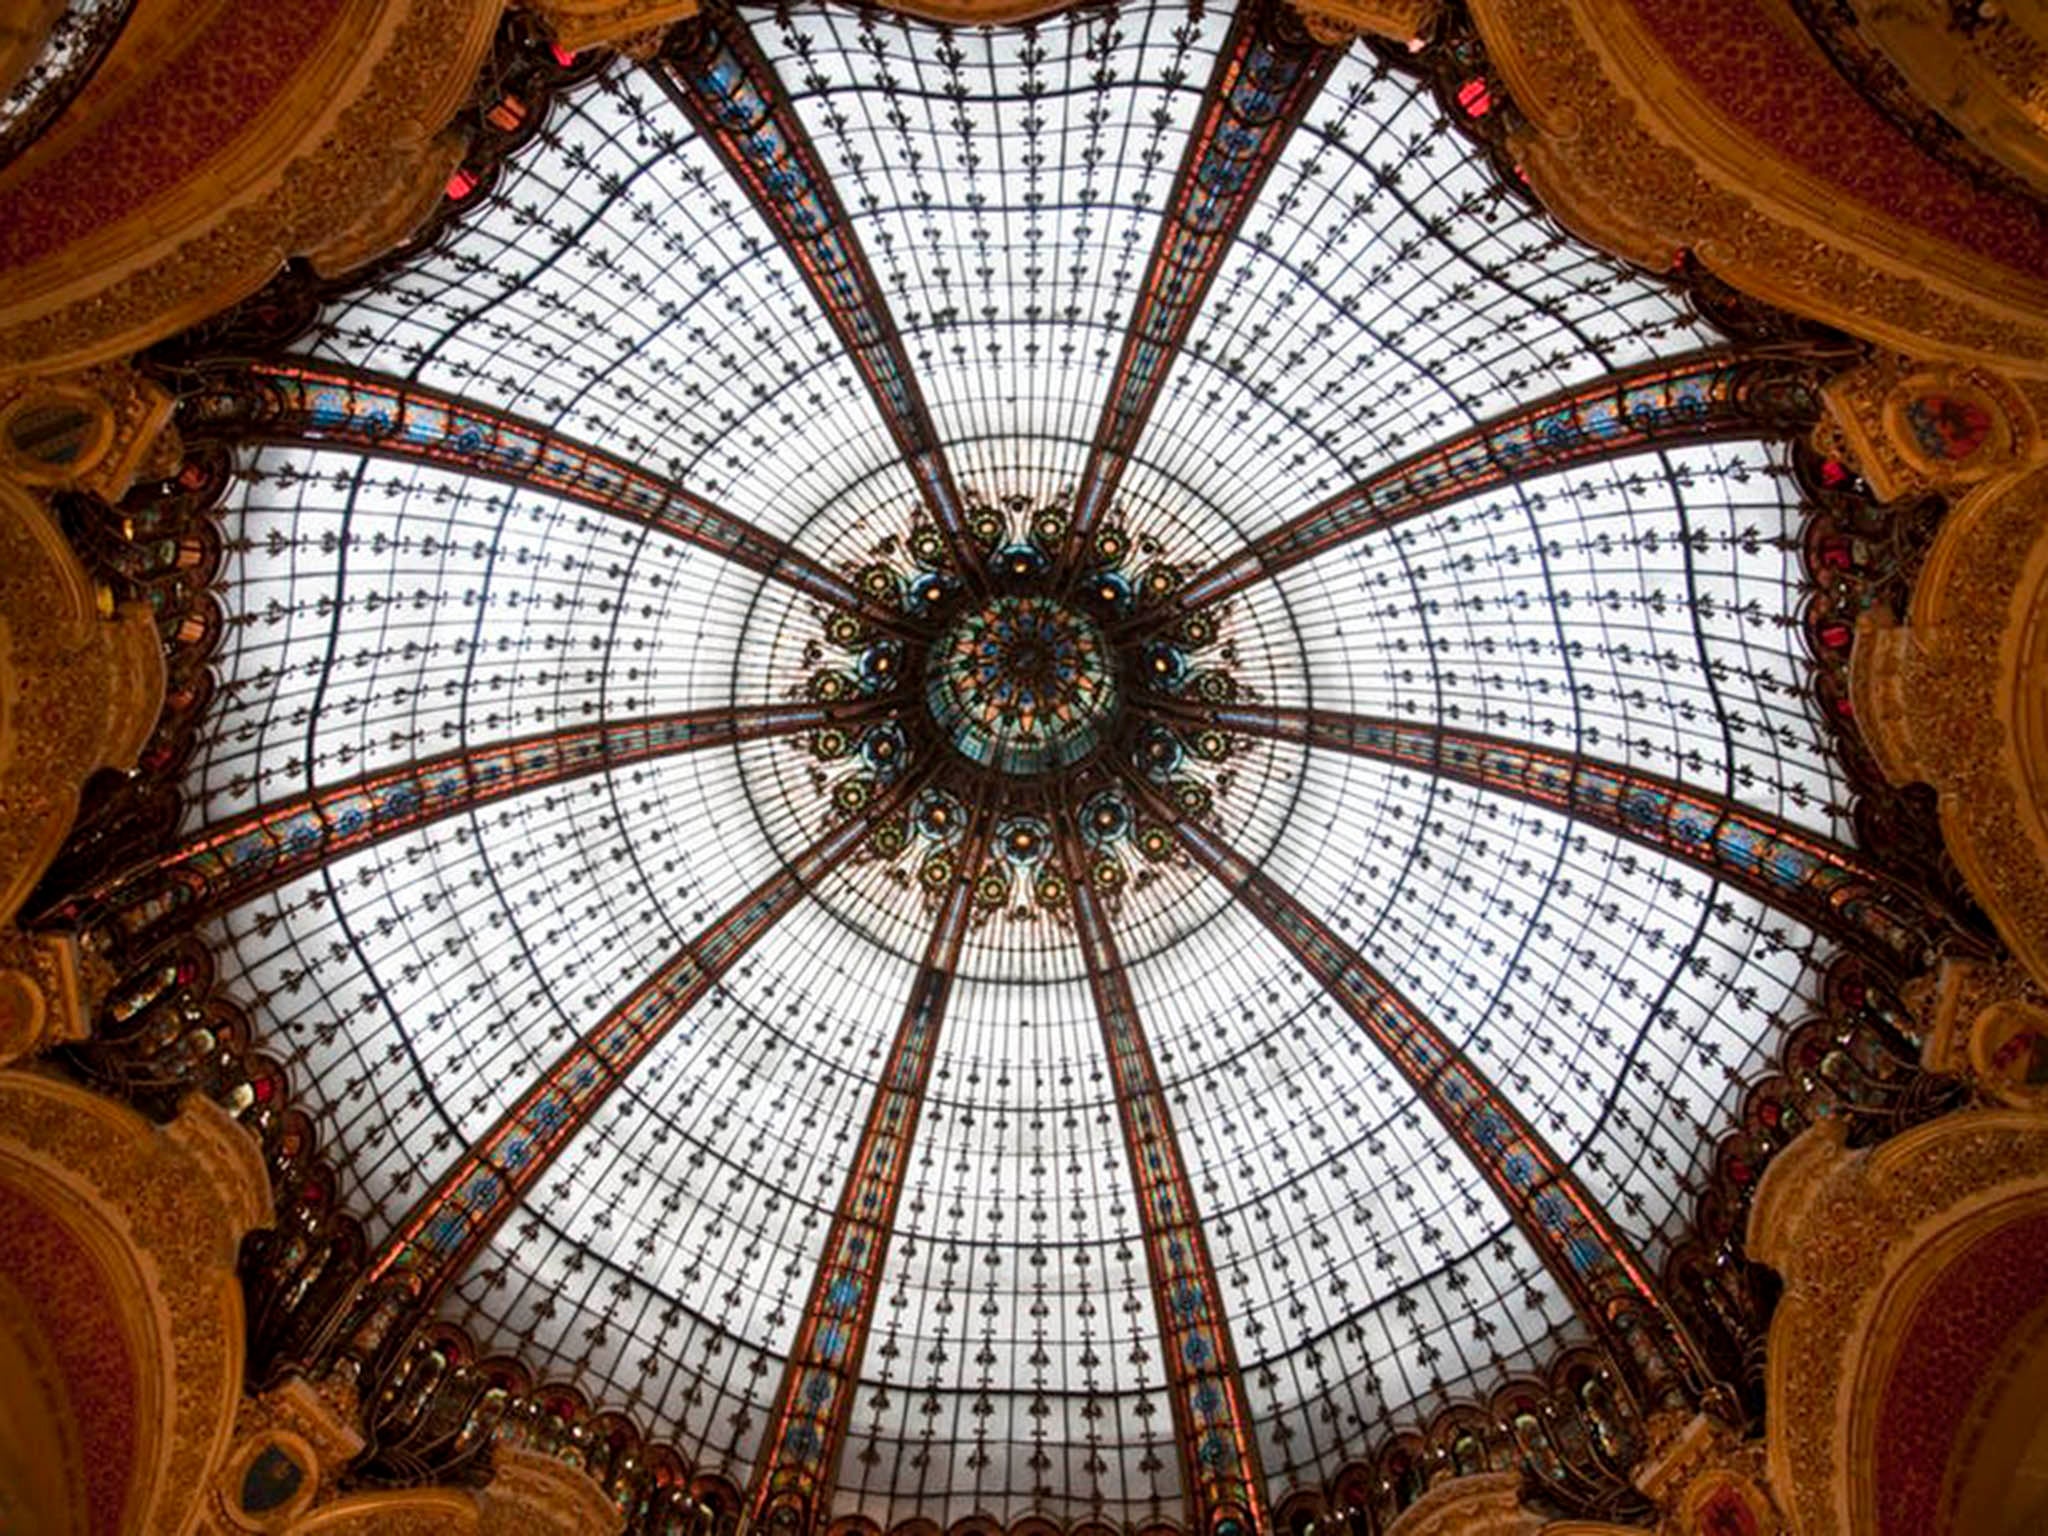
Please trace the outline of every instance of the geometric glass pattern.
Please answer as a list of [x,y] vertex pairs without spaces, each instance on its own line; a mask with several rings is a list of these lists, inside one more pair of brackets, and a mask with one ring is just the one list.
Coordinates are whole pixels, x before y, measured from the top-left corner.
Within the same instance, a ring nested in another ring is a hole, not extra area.
[[119,886],[116,910],[140,926],[187,901],[339,1171],[339,1199],[431,1314],[635,1420],[698,1473],[838,1516],[1268,1523],[1384,1434],[1612,1330],[1581,1314],[1585,1297],[1639,1296],[1682,1234],[1716,1138],[1843,946],[1910,952],[1919,916],[1868,873],[1804,654],[1796,367],[1719,332],[1677,286],[1578,245],[1500,174],[1428,83],[1368,43],[1302,57],[1273,5],[1092,6],[1020,26],[953,29],[816,2],[706,13],[641,61],[617,56],[562,93],[493,180],[455,183],[440,236],[333,293],[292,352],[197,374],[187,429],[233,440],[217,685],[187,777],[179,886]]

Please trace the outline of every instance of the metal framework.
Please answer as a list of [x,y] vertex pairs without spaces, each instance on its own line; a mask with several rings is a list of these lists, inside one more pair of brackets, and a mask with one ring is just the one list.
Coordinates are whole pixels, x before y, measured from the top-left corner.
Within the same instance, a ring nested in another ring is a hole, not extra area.
[[1804,387],[1809,366],[1780,358],[1713,351],[1674,361],[1664,360],[1565,391],[1436,444],[1327,499],[1254,540],[1242,552],[1190,577],[1160,614],[1138,619],[1141,624],[1191,613],[1353,540],[1456,500],[1527,477],[1633,452],[1658,443],[1763,435],[1811,404]]
[[[1184,1009],[1167,993],[1155,1007],[1140,960],[1140,989],[1134,990],[1112,919],[1117,900],[1138,900],[1122,883],[1123,865],[1098,877],[1098,847],[1084,837],[1075,807],[1118,776],[1146,812],[1133,834],[1158,839],[1140,856],[1191,884],[1201,879],[1183,867],[1191,860],[1276,938],[1292,964],[1272,972],[1300,989],[1299,966],[1315,985],[1303,990],[1313,1006],[1317,988],[1384,1056],[1414,1098],[1421,1100],[1555,1277],[1557,1289],[1588,1322],[1644,1407],[1695,1406],[1711,1385],[1703,1354],[1630,1241],[1505,1093],[1426,1015],[1311,908],[1234,848],[1209,822],[1207,789],[1192,779],[1146,778],[1149,771],[1109,755],[1079,758],[1072,779],[996,790],[987,765],[969,766],[959,736],[948,743],[915,688],[854,703],[784,702],[582,724],[430,757],[294,796],[205,829],[147,869],[121,871],[56,910],[84,925],[99,925],[134,954],[180,927],[243,904],[332,861],[451,815],[632,763],[841,726],[892,712],[904,730],[889,739],[917,767],[906,773],[893,757],[872,781],[852,782],[860,747],[843,740],[773,778],[798,786],[782,803],[756,803],[757,784],[733,769],[740,791],[693,806],[660,834],[674,833],[677,845],[718,816],[750,813],[764,821],[794,806],[797,826],[812,827],[811,814],[860,805],[741,897],[730,899],[758,872],[748,868],[704,903],[723,912],[673,950],[676,936],[665,927],[638,959],[662,958],[619,1000],[592,994],[573,1017],[603,1016],[537,1077],[520,1085],[493,1082],[478,1097],[473,1113],[511,1099],[490,1129],[455,1157],[331,1306],[306,1314],[320,1319],[327,1364],[337,1351],[388,1361],[394,1344],[409,1338],[498,1237],[508,1216],[525,1203],[538,1216],[555,1193],[539,1184],[603,1106],[757,946],[770,953],[794,936],[810,912],[789,915],[865,845],[879,852],[886,839],[876,834],[887,823],[898,851],[918,835],[914,815],[904,814],[927,787],[956,789],[971,824],[959,843],[947,843],[953,863],[945,880],[928,880],[922,889],[893,865],[873,885],[893,896],[928,904],[888,913],[900,940],[883,963],[912,975],[899,1011],[895,984],[832,993],[827,1004],[878,1044],[895,1020],[814,1270],[790,1263],[789,1290],[771,1322],[743,1338],[758,1387],[728,1393],[759,1424],[764,1397],[746,1397],[776,1384],[764,1436],[753,1455],[752,1480],[738,1506],[745,1523],[803,1532],[824,1528],[848,1443],[865,1350],[874,1331],[885,1268],[942,1042],[960,1052],[960,1035],[974,1032],[970,1010],[954,1000],[958,976],[977,914],[977,884],[1004,816],[1013,811],[1049,828],[1050,858],[1032,877],[1033,900],[1049,885],[1056,895],[1026,914],[1039,952],[1071,942],[1077,945],[1089,992],[1071,1020],[1090,1066],[1097,1034],[1113,1088],[1118,1126],[1112,1132],[1105,1112],[1096,1154],[1112,1193],[1103,1203],[1122,1220],[1120,1165],[1128,1167],[1192,1531],[1202,1536],[1270,1536],[1273,1527],[1259,1451],[1259,1432],[1280,1423],[1272,1444],[1285,1445],[1284,1414],[1319,1406],[1313,1397],[1282,1405],[1278,1391],[1270,1420],[1255,1421],[1187,1158],[1192,1151],[1197,1176],[1222,1166],[1203,1161],[1211,1156],[1206,1136],[1182,1148],[1152,1047],[1177,1072],[1181,1042],[1170,1032],[1207,1005],[1197,987]],[[1171,670],[1184,660],[1174,648],[1195,631],[1220,629],[1216,607],[1255,584],[1403,521],[1538,476],[1663,446],[1785,434],[1812,410],[1816,360],[1787,352],[1696,351],[1590,381],[1467,429],[1326,498],[1179,585],[1149,589],[1143,602],[1098,567],[1102,649],[1118,651],[1118,680],[1129,684],[1117,707],[1137,717],[1112,718],[1104,736],[1126,758],[1133,742],[1159,746],[1165,759],[1185,745],[1177,739],[1162,743],[1151,731],[1247,735],[1362,757],[1546,807],[1575,822],[1648,846],[1754,897],[1800,923],[1839,938],[1860,954],[1881,955],[1901,965],[1914,965],[1933,950],[1938,917],[1918,897],[1851,850],[1727,796],[1700,792],[1676,780],[1512,740],[1393,718],[1245,703],[1229,676],[1216,674],[1225,687],[1206,694],[1193,684],[1171,696],[1139,685],[1155,662]],[[1192,123],[1170,191],[1155,205],[1158,181],[1134,183],[1143,189],[1099,195],[1095,181],[1079,181],[1048,199],[1075,214],[1073,271],[1112,274],[1099,286],[1121,304],[1131,258],[1141,248],[1137,210],[1164,206],[1064,529],[1055,512],[1037,571],[1050,571],[1052,599],[1063,595],[1079,606],[1092,597],[1072,583],[1149,428],[1173,436],[1177,398],[1161,406],[1165,385],[1183,350],[1203,351],[1209,343],[1194,327],[1227,256],[1261,245],[1243,238],[1248,218],[1297,129],[1314,136],[1316,158],[1342,159],[1349,115],[1369,92],[1359,86],[1327,129],[1302,127],[1345,49],[1314,43],[1281,0],[1252,0],[1231,20]],[[644,528],[731,562],[815,600],[810,616],[858,641],[806,652],[807,663],[824,654],[832,666],[879,668],[861,686],[898,688],[898,675],[929,659],[933,640],[948,631],[655,471],[523,419],[391,375],[303,360],[203,365],[189,372],[181,420],[195,434],[347,451],[382,460],[400,460],[546,494],[631,524],[622,538],[637,543]],[[790,94],[747,26],[724,4],[716,4],[668,35],[651,69],[668,101],[685,114],[742,190],[802,279],[863,385],[887,443],[856,391],[835,402],[858,420],[867,459],[888,459],[893,444],[946,548],[931,564],[952,564],[971,590],[970,601],[987,602],[993,589],[1007,597],[1026,590],[1025,577],[990,572],[978,502],[971,517],[945,454],[923,389],[946,410],[952,395],[938,378],[917,378],[883,288],[827,171],[825,156],[836,152],[822,133],[823,152],[809,138]],[[1034,113],[1028,124],[983,143],[973,138],[962,54],[953,51],[943,78],[937,70],[920,76],[900,93],[927,104],[934,124],[918,144],[939,143],[941,131],[956,133],[963,153],[1030,165],[1049,141],[1082,136],[1074,119],[1049,125]],[[808,309],[781,333],[755,307],[705,348],[741,381],[732,398],[767,398],[778,379],[829,350]],[[586,179],[615,198],[627,144],[649,149],[650,166],[674,148],[661,138],[668,105],[648,92],[652,110],[620,106],[607,133],[575,143],[576,155],[604,152],[602,174],[591,173],[595,160],[573,158],[556,192],[582,216],[580,195]],[[1105,82],[1117,82],[1114,27],[1107,26],[1065,77],[1041,73],[1035,38],[989,73],[1015,66],[1030,97],[1062,92],[1089,103],[1090,132],[1110,121]],[[1512,400],[1515,383],[1530,376],[1557,377],[1559,351],[1543,356],[1541,336],[1527,343],[1527,359],[1510,354],[1472,358],[1466,378],[1440,382],[1446,398],[1469,403],[1473,378],[1486,374],[1492,403]],[[444,303],[450,320],[445,340],[496,300],[479,290],[501,281],[508,292],[533,280],[554,255],[536,257],[539,266],[514,277],[512,256],[530,257],[545,243],[509,241],[502,273],[493,258],[464,254],[484,274],[459,302]],[[1358,157],[1348,179],[1329,180],[1325,208],[1373,221],[1388,215],[1371,207],[1376,189],[1399,186],[1400,173],[1414,162]],[[760,1178],[768,1210],[798,1208],[783,1230],[813,1232],[824,1211],[816,1204],[841,1170],[835,1161],[801,1180]],[[1299,301],[1302,309],[1327,301],[1329,329],[1356,299],[1336,283],[1302,277],[1301,248],[1286,257],[1296,275],[1274,298],[1272,312],[1237,334],[1262,339],[1268,321]],[[368,635],[385,620],[358,614],[331,626],[294,632],[261,652],[267,674],[272,657],[302,658],[324,644],[330,660],[347,643],[369,649]],[[1502,333],[1519,332],[1512,318],[1532,314],[1561,317],[1573,302],[1605,289],[1573,289],[1566,277],[1547,272],[1525,312],[1503,305]],[[1134,114],[1118,125],[1128,142],[1121,152],[1094,141],[1082,157],[1127,153],[1147,176],[1174,162],[1157,135],[1146,144],[1130,131],[1143,120]],[[1386,401],[1350,400],[1330,405],[1324,437],[1356,430],[1362,440],[1377,405],[1399,424],[1399,410]],[[1092,237],[1078,227],[1110,205],[1131,217],[1108,239],[1124,240],[1121,256],[1106,245],[1091,269],[1083,247]],[[961,193],[961,206],[932,215],[933,241],[940,225],[981,235],[979,188]],[[1451,372],[1450,348],[1478,351],[1454,326],[1432,336],[1441,353],[1418,352],[1417,368]],[[428,307],[420,292],[396,296],[377,326],[365,328],[385,347],[412,307]],[[1282,1353],[1264,1353],[1257,1313],[1239,1323],[1262,1384],[1268,1369],[1285,1370]],[[322,694],[284,690],[257,694],[278,718],[301,706],[317,721]],[[515,309],[494,320],[504,351],[500,371],[513,374],[517,344],[530,338]],[[797,1287],[809,1286],[785,1362],[767,1340],[769,1328],[780,1329]],[[759,256],[759,226],[737,199],[731,201],[733,237],[747,258]],[[1146,1311],[1130,1252],[1127,1223],[1114,1240],[1124,1248],[1125,1308],[1134,1318]],[[1145,87],[1178,90],[1183,104],[1195,93],[1185,83],[1200,72],[1160,69],[1140,80]],[[1372,378],[1386,337],[1361,328],[1355,369]],[[590,354],[574,353],[585,378],[602,375],[608,360],[597,354],[621,338],[599,333]],[[960,1140],[962,1183],[976,1158],[981,1170],[997,1166],[986,1142]],[[565,250],[571,223],[556,205],[531,226],[559,236]],[[534,891],[548,890],[558,870],[581,879],[584,865],[547,865],[530,881]],[[438,901],[390,899],[393,928]],[[1312,387],[1272,405],[1278,414],[1306,417]],[[845,136],[846,159],[856,164],[883,135]],[[421,1069],[417,1104],[453,1102]],[[953,440],[953,450],[970,477],[982,472],[965,435]],[[929,614],[957,618],[957,586],[935,597]],[[1119,308],[1102,310],[1101,361],[1114,339]],[[916,206],[930,214],[933,195],[920,182],[894,213]],[[1096,1338],[1084,1324],[1074,1356],[1093,1369]],[[634,251],[664,277],[658,235]],[[705,1311],[705,1331],[722,1347],[737,1335]],[[778,481],[779,493],[792,498],[813,493],[817,480]],[[1432,403],[1464,420],[1499,405]],[[691,357],[689,335],[656,333],[676,356]],[[871,800],[839,800],[831,792],[886,784]],[[1478,1209],[1479,1185],[1461,1171],[1449,1176]],[[1390,304],[1377,323],[1406,324],[1405,297]],[[876,122],[899,110],[896,81],[875,93],[889,97]],[[1332,372],[1312,392],[1323,401],[1342,394]],[[1478,261],[1446,241],[1445,260],[1479,268]],[[1245,387],[1261,399],[1284,394],[1261,377]],[[344,573],[317,600],[342,606]],[[1068,1395],[1088,1400],[1077,1414],[1093,1414],[1095,1381]],[[1245,433],[1245,456],[1226,461],[1242,470],[1261,438]],[[1237,1273],[1229,1236],[1217,1236],[1229,1273]],[[478,987],[475,1009],[488,1015],[497,997]],[[638,206],[649,228],[663,226],[652,201]],[[735,316],[748,308],[735,283],[727,306]],[[646,619],[648,631],[673,623],[670,609]],[[1092,406],[1077,411],[1082,426],[1071,434],[1077,452]],[[791,700],[804,698],[805,679],[788,677]],[[935,1366],[932,1397],[953,1389]],[[721,249],[728,272],[744,268],[740,255]],[[1407,252],[1386,255],[1385,271],[1400,271]],[[1390,238],[1385,245],[1433,248],[1428,241]],[[1595,341],[1586,341],[1583,358],[1609,355]],[[1027,982],[1045,974],[1028,963],[1016,971]],[[1317,1336],[1305,1353],[1317,1353],[1337,1329]],[[1314,167],[1303,167],[1300,187],[1314,190]],[[728,454],[729,462],[758,469],[761,460]],[[671,242],[683,242],[679,224],[661,229]],[[1150,1019],[1140,1018],[1136,998],[1144,990]],[[775,267],[773,286],[786,296],[790,288]],[[1801,784],[1833,781],[1817,768]],[[759,353],[750,353],[743,332],[762,340]],[[1412,275],[1436,283],[1439,273],[1418,268]],[[479,972],[504,951],[483,951]],[[574,694],[560,693],[556,706],[571,710]],[[394,653],[413,644],[408,634],[392,642]],[[935,1226],[948,1240],[968,1230]],[[1355,258],[1361,272],[1382,253]],[[546,296],[561,309],[571,302],[552,291]],[[515,690],[526,675],[507,665]],[[875,237],[877,251],[889,251],[889,235]],[[1230,743],[1204,756],[1222,762]],[[1339,232],[1316,230],[1310,240],[1328,234],[1333,249]],[[1075,302],[1062,324],[1079,325]],[[288,557],[258,573],[269,580]],[[929,1286],[934,1293],[953,1284],[950,1276]],[[1782,592],[1795,584],[1766,573]],[[1166,124],[1171,114],[1155,109],[1154,124]],[[643,827],[615,834],[622,845]],[[1243,1176],[1256,1199],[1267,1191]],[[1426,999],[1428,980],[1409,984]],[[707,563],[693,557],[687,564],[701,574]],[[1204,47],[1221,31],[1211,20]],[[1073,291],[1093,294],[1077,275]],[[921,526],[907,544],[927,542]],[[414,1090],[395,1070],[401,1093]],[[1706,1026],[1694,1029],[1694,1041],[1707,1039]],[[1531,583],[1539,608],[1545,588]],[[1489,1217],[1487,1231],[1498,1232],[1502,1222]],[[559,951],[543,951],[542,960],[559,960]],[[1037,208],[1035,185],[1024,205]],[[935,1111],[927,1137],[940,1131]],[[1150,1380],[1140,1380],[1138,1391],[1150,1395]],[[1202,29],[1189,22],[1183,41]],[[615,628],[601,646],[619,643]],[[902,309],[915,328],[916,308]],[[1496,311],[1474,306],[1490,322]],[[293,566],[288,581],[296,584],[301,570]],[[859,1102],[847,1105],[847,1114],[860,1113]],[[446,871],[428,869],[424,876],[441,877]]]
[[1157,1316],[1189,1510],[1188,1530],[1210,1536],[1265,1536],[1272,1530],[1258,1449],[1230,1327],[1221,1307],[1222,1294],[1157,1067],[1119,954],[1111,923],[1094,889],[1091,863],[1071,807],[1063,807],[1055,826],[1072,898],[1074,926],[1097,1015],[1131,1172]]
[[908,775],[856,816],[839,823],[722,914],[669,958],[553,1063],[422,1198],[366,1267],[351,1304],[339,1313],[343,1346],[367,1355],[383,1345],[395,1324],[423,1319],[560,1153],[648,1053],[678,1025],[743,955],[817,883],[862,846],[874,828],[904,804],[919,781]]
[[181,424],[196,434],[228,435],[240,440],[329,444],[379,457],[441,465],[479,478],[550,494],[657,530],[829,603],[858,611],[882,628],[897,628],[900,617],[884,605],[872,603],[840,575],[808,559],[763,529],[633,462],[508,413],[491,411],[452,395],[375,372],[290,363],[254,363],[202,373],[181,411]]
[[672,32],[656,72],[667,92],[715,149],[788,253],[844,346],[897,446],[963,578],[976,586],[986,581],[985,559],[888,305],[850,220],[779,78],[744,25],[724,7],[708,8]]
[[991,816],[985,805],[975,811],[881,1073],[821,1255],[746,1501],[751,1526],[813,1530],[828,1508],[841,1447],[853,1409],[857,1376],[881,1289],[882,1271],[974,901],[974,884],[989,842]]
[[130,946],[145,946],[151,935],[172,921],[182,923],[235,906],[338,858],[453,815],[599,772],[709,748],[785,736],[859,718],[873,707],[857,701],[847,705],[769,704],[748,708],[700,710],[551,731],[425,758],[270,804],[239,818],[204,829],[185,846],[88,889],[59,909],[59,916],[110,923]]
[[1142,780],[1131,780],[1138,793],[1165,816],[1181,846],[1242,902],[1366,1033],[1458,1144],[1530,1240],[1559,1284],[1623,1366],[1631,1371],[1649,1407],[1693,1402],[1706,1383],[1701,1354],[1683,1330],[1651,1271],[1538,1133],[1450,1041],[1362,956],[1214,832],[1175,815]]
[[[1545,807],[1678,858],[1827,933],[1876,946],[1905,964],[1915,964],[1932,949],[1934,923],[1925,903],[1849,849],[1723,797],[1707,795],[1663,776],[1444,726],[1333,711],[1233,705],[1188,713],[1221,729],[1320,748],[1419,770]],[[1161,707],[1188,708],[1174,700]]]
[[1183,155],[1075,497],[1067,551],[1068,563],[1084,559],[1088,541],[1106,513],[1176,357],[1228,251],[1284,148],[1344,51],[1342,46],[1316,43],[1286,0],[1260,0],[1237,11],[1206,88],[1200,113]]

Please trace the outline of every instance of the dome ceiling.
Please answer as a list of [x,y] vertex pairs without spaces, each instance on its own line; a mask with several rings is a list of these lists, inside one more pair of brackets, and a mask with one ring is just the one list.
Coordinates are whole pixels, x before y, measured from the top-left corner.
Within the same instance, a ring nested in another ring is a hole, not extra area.
[[[840,1514],[1178,1520],[1197,1481],[1240,1473],[1258,1501],[1327,1480],[1375,1434],[1600,1333],[1559,1263],[1596,1238],[1652,1267],[1673,1241],[1738,1085],[1818,991],[1817,968],[1864,909],[1823,901],[1848,799],[1807,700],[1790,450],[1732,403],[1745,384],[1680,292],[1578,246],[1507,188],[1422,83],[1365,45],[1244,53],[1255,24],[1223,6],[1094,8],[1025,27],[971,31],[803,5],[687,24],[652,63],[615,59],[552,104],[539,131],[434,244],[332,302],[296,354],[259,368],[266,403],[230,496],[219,697],[188,780],[187,867],[225,892],[208,921],[224,975],[314,1110],[371,1242],[487,1350],[515,1351],[735,1482],[807,1445]],[[1591,1203],[1554,1248],[1514,1189],[1516,1145],[1546,1149]],[[1162,254],[1161,212],[1175,209],[1212,284],[1185,286]],[[1470,1081],[1535,1142],[1445,1110],[1446,1084]],[[1220,67],[1242,115],[1208,114]],[[261,843],[264,881],[222,874]],[[1215,171],[1190,210],[1184,164]]]

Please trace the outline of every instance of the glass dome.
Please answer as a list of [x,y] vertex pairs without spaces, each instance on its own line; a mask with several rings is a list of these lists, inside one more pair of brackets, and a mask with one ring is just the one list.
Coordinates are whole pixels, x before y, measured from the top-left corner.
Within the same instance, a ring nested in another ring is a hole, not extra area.
[[1376,1435],[1617,1327],[1601,1296],[1638,1294],[1683,1227],[1716,1131],[1839,945],[1888,935],[1845,824],[1847,793],[1809,700],[1791,448],[1755,393],[1781,360],[1747,358],[1671,285],[1576,244],[1500,176],[1435,92],[1390,50],[1315,43],[1280,9],[1122,4],[1005,28],[953,29],[815,4],[707,15],[563,93],[494,180],[458,174],[446,232],[336,297],[292,354],[224,370],[187,408],[238,438],[217,696],[190,772],[180,871],[265,1048],[286,1062],[378,1255],[372,1277],[635,1420],[766,1507],[780,1476],[871,1519],[1241,1520],[1332,1477]]

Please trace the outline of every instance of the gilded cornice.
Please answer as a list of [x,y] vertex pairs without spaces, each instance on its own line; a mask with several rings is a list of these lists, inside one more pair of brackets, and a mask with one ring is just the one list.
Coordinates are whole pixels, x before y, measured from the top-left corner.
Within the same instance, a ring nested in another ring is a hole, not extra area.
[[1855,700],[1873,748],[1886,772],[1901,781],[1926,781],[1938,790],[1943,835],[1964,877],[2005,941],[2038,981],[2048,982],[2048,764],[2048,716],[2039,682],[2048,666],[2048,635],[2035,617],[2048,586],[2048,469],[1984,483],[1963,497],[1945,521],[1917,581],[1907,626],[1897,627],[1880,611],[1862,620],[1851,674]]
[[[268,1220],[269,1189],[249,1135],[216,1105],[191,1099],[174,1128],[160,1132],[125,1107],[55,1077],[0,1071],[0,1179],[62,1216],[92,1251],[98,1266],[123,1298],[121,1324],[135,1355],[135,1388],[142,1396],[127,1528],[144,1536],[189,1530],[194,1499],[227,1445],[240,1392],[245,1327],[234,1257],[252,1218]],[[65,1276],[33,1275],[33,1255],[10,1258],[14,1284],[67,1285]],[[233,1147],[237,1136],[251,1143],[246,1152]]]
[[[0,309],[0,372],[77,367],[123,355],[209,316],[259,288],[288,256],[331,248],[352,254],[400,235],[397,213],[415,206],[426,163],[444,164],[448,146],[436,139],[467,95],[495,27],[502,0],[309,0],[305,7],[228,7],[212,19],[221,53],[231,40],[257,64],[272,43],[264,30],[316,31],[271,97],[253,103],[236,95],[232,59],[199,53],[212,31],[160,60],[161,89],[134,91],[95,132],[69,132],[37,147],[0,178],[0,220],[24,230]],[[77,187],[108,185],[105,213],[80,210]],[[116,147],[154,174],[129,176],[120,164],[94,166]],[[154,197],[136,196],[168,160],[179,168]],[[231,123],[232,137],[209,151],[226,130],[196,123],[195,113]],[[41,233],[62,211],[58,241]],[[367,228],[353,252],[348,237]]]
[[1631,8],[1580,0],[1473,0],[1473,17],[1526,123],[1510,143],[1533,188],[1567,226],[1619,254],[1661,270],[1689,248],[1707,268],[1757,297],[1919,356],[1998,363],[2011,373],[2048,374],[2048,282],[2013,271],[1987,276],[1984,257],[1872,211],[1732,126],[1706,101],[1690,77],[1667,60]]
[[1899,1337],[1919,1289],[1974,1238],[2018,1210],[2048,1203],[2048,1118],[2035,1111],[1988,1109],[1956,1112],[1908,1131],[1868,1153],[1848,1152],[1837,1121],[1808,1131],[1774,1161],[1759,1188],[1748,1227],[1750,1256],[1779,1270],[1786,1284],[1770,1329],[1767,1439],[1770,1480],[1800,1536],[1845,1536],[1870,1529],[1871,1466],[1867,1444]]

